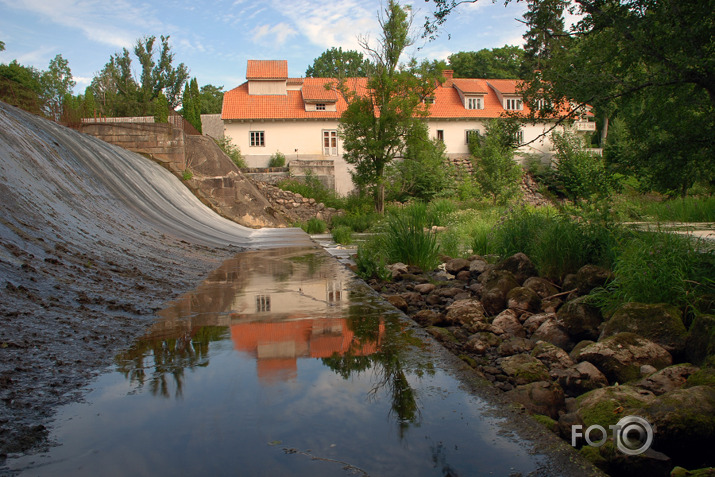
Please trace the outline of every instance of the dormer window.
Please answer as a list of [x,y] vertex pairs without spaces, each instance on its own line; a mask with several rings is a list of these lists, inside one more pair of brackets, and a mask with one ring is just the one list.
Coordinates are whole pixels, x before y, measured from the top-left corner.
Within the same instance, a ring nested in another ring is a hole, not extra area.
[[506,99],[505,100],[505,109],[508,110],[522,110],[523,108],[523,103],[521,99],[513,98],[508,98]]
[[326,104],[324,103],[319,103],[315,105],[316,111],[325,111],[326,109]]
[[473,98],[467,98],[467,109],[473,110],[476,109],[484,109],[483,101],[482,98],[475,98],[471,97]]
[[435,100],[435,97],[433,96],[428,96],[423,99],[423,103],[426,104],[434,104]]

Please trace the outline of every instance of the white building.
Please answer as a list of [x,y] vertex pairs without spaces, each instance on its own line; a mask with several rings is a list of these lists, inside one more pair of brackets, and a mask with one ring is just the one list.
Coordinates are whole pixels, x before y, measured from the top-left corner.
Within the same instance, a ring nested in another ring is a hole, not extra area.
[[[222,117],[225,136],[238,146],[249,167],[266,167],[271,156],[277,152],[283,153],[288,161],[295,160],[307,161],[322,160],[332,161],[335,174],[335,186],[338,193],[345,194],[354,188],[348,171],[349,166],[342,158],[343,151],[338,133],[339,118],[347,106],[343,98],[329,87],[337,81],[331,78],[288,78],[287,60],[248,60],[246,82],[224,94]],[[443,140],[449,157],[463,157],[468,155],[468,135],[475,131],[484,132],[487,121],[501,116],[508,111],[521,111],[525,115],[529,113],[529,108],[520,97],[517,87],[520,80],[502,79],[452,79],[452,71],[447,70],[442,73],[447,80],[435,89],[427,120],[431,136]],[[536,124],[523,124],[520,133],[520,141],[529,144],[521,147],[518,152],[548,154],[553,150],[548,136],[539,136],[551,129],[554,122],[544,121]],[[366,78],[356,78],[352,87],[365,88]],[[578,130],[594,130],[593,123],[578,123]]]

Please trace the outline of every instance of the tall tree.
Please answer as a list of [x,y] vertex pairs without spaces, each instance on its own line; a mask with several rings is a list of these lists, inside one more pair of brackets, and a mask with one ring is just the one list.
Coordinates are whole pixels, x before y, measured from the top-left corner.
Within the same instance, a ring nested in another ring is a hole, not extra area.
[[111,55],[109,61],[93,79],[91,85],[102,114],[109,116],[127,116],[152,114],[159,92],[163,92],[172,110],[181,103],[181,92],[189,76],[187,67],[182,63],[176,66],[173,65],[174,56],[169,45],[169,36],[160,36],[161,47],[160,51],[155,50],[156,36],[147,36],[136,41],[134,53],[141,67],[138,81],[134,76],[132,70],[132,57],[130,51],[125,48],[122,52]]
[[[692,144],[685,145],[681,124],[691,124],[687,137],[711,138],[715,136],[712,118],[715,114],[715,38],[712,32],[715,24],[715,1],[643,0],[528,0],[527,27],[527,59],[531,60],[527,87],[523,92],[527,102],[533,104],[539,99],[547,99],[549,104],[559,106],[570,102],[581,105],[589,104],[596,108],[624,119],[623,123],[630,131],[631,140],[649,142],[649,148],[631,148],[633,165],[644,174],[658,173],[665,182],[674,176],[687,177],[678,188],[682,194],[687,183],[693,180],[695,171],[711,171],[708,165],[715,156],[715,143],[711,141],[696,141],[698,150],[692,154]],[[437,7],[430,23],[432,33],[462,1],[448,0],[431,0]],[[567,32],[563,32],[563,15],[565,11],[576,14],[581,20]],[[682,155],[675,173],[665,172],[674,168],[670,152],[687,148],[691,153]],[[538,114],[548,115],[556,111],[547,107]],[[633,104],[650,105],[654,109],[648,110]],[[713,181],[712,171],[710,176],[699,180]],[[651,128],[644,130],[641,124],[651,124]],[[667,113],[662,107],[668,103]],[[676,122],[671,118],[684,118]]]
[[399,67],[400,56],[411,43],[410,32],[411,19],[409,9],[401,7],[396,1],[390,0],[383,15],[379,19],[381,29],[380,44],[373,49],[364,38],[360,42],[372,58],[375,70],[367,77],[366,90],[362,92],[345,80],[338,87],[349,104],[340,120],[340,134],[343,139],[344,159],[354,166],[353,181],[359,186],[372,188],[376,212],[384,213],[385,179],[385,166],[404,151],[406,139],[417,121],[429,111],[423,100],[433,92],[437,84],[436,75],[430,74],[431,66],[428,62],[418,66],[414,60],[407,66]]
[[494,204],[508,199],[519,189],[519,179],[521,175],[521,168],[514,160],[515,149],[518,145],[517,134],[520,125],[513,120],[500,118],[490,121],[486,127],[485,136],[476,136],[469,142],[469,148],[473,157],[474,169],[474,177],[482,192],[491,197]]
[[73,79],[71,71],[67,60],[63,58],[61,54],[57,54],[50,62],[47,70],[41,75],[41,81],[45,105],[48,115],[56,120],[58,120],[62,112],[62,105],[65,95],[70,94],[76,83]]
[[314,60],[313,64],[306,69],[306,77],[319,77],[334,78],[357,77],[365,77],[369,74],[371,65],[370,61],[364,58],[362,53],[354,50],[349,50],[343,51],[341,47],[335,48],[334,47],[327,50]]
[[454,70],[454,76],[458,78],[484,78],[491,79],[495,78],[510,79],[517,79],[521,77],[523,73],[524,50],[517,46],[513,46],[505,45],[504,47],[491,49],[483,49],[476,52],[460,52],[453,54],[448,57],[450,68]]

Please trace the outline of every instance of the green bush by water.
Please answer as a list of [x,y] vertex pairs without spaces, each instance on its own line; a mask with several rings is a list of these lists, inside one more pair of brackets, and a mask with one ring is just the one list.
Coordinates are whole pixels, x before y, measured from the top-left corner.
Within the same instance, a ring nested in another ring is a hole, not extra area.
[[327,228],[327,225],[325,221],[315,218],[311,218],[304,224],[303,229],[309,234],[321,234],[325,232]]
[[333,228],[331,232],[334,241],[339,244],[347,245],[352,243],[352,231],[351,227],[345,225],[341,225]]
[[427,209],[425,204],[419,203],[405,208],[401,211],[393,212],[387,217],[386,229],[384,239],[386,255],[391,263],[399,262],[417,266],[424,270],[432,270],[439,264],[439,249],[435,233],[427,229],[428,223]]

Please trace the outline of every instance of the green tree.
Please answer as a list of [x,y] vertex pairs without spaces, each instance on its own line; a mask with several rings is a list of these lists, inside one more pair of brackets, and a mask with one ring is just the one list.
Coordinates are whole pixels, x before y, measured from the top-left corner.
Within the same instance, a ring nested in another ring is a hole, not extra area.
[[375,49],[370,47],[365,40],[360,42],[371,56],[375,66],[374,71],[367,79],[367,88],[364,92],[348,88],[348,83],[344,80],[338,87],[349,104],[340,121],[340,132],[343,142],[345,160],[354,166],[353,180],[358,187],[368,187],[372,190],[376,212],[384,213],[385,181],[385,166],[404,151],[406,139],[421,117],[428,112],[423,100],[433,92],[437,84],[436,76],[429,74],[431,64],[425,63],[418,66],[414,60],[407,66],[398,67],[401,54],[411,43],[409,10],[390,0],[383,16],[379,19],[381,28],[380,45]]
[[420,122],[415,124],[407,138],[404,156],[401,160],[397,160],[387,166],[386,172],[387,182],[387,195],[390,200],[404,201],[413,198],[428,201],[447,188],[450,182],[449,165],[443,142],[436,139],[429,139],[427,126],[425,122]]
[[164,92],[160,92],[156,100],[156,104],[154,117],[156,123],[168,123],[169,112],[169,108],[168,101],[163,93]]
[[[542,97],[552,105],[587,104],[621,118],[630,131],[632,141],[647,143],[648,147],[633,148],[629,159],[638,170],[662,186],[675,176],[688,178],[670,186],[684,194],[693,176],[689,171],[696,171],[701,180],[713,183],[712,159],[715,155],[715,141],[697,139],[695,143],[686,145],[682,133],[688,138],[711,138],[715,136],[712,118],[715,113],[715,37],[712,33],[715,22],[715,6],[712,1],[650,0],[529,0],[526,20],[529,30],[527,34],[528,86],[524,91],[526,102],[532,104]],[[449,0],[431,0],[436,6],[434,17],[429,23],[433,33],[460,2]],[[563,11],[579,15],[580,21],[567,32],[563,32]],[[674,164],[669,155],[675,151],[685,151]],[[638,125],[642,120],[651,126],[647,131]],[[643,104],[655,107],[653,112],[642,109]],[[686,123],[691,126],[686,132],[681,126]],[[653,157],[646,155],[655,151],[662,151]],[[539,114],[547,115],[553,112],[547,110]]]
[[521,169],[514,159],[514,153],[517,142],[517,133],[519,129],[519,124],[512,120],[506,119],[496,119],[489,122],[486,127],[485,135],[473,137],[469,144],[470,150],[473,157],[474,177],[482,192],[491,197],[494,204],[504,202],[518,191],[521,174]]
[[222,112],[223,94],[224,96],[223,86],[216,86],[208,84],[200,87],[200,92],[201,114],[219,114]]
[[604,161],[601,157],[585,150],[584,137],[569,131],[561,133],[552,133],[552,141],[556,151],[554,156],[555,166],[555,176],[560,192],[573,200],[585,199],[590,200],[607,196],[612,187],[612,181],[610,173],[606,169]]
[[62,111],[63,100],[67,94],[70,94],[76,83],[73,79],[71,71],[67,60],[63,58],[60,53],[51,60],[47,71],[43,72],[40,81],[42,86],[44,103],[48,115],[56,120],[60,118]]
[[133,73],[131,52],[125,48],[121,52],[111,55],[109,61],[93,79],[91,85],[100,112],[106,116],[129,116],[153,114],[159,92],[163,92],[172,110],[180,104],[182,89],[189,76],[188,69],[183,63],[173,67],[174,56],[169,45],[169,36],[160,36],[161,46],[160,52],[155,49],[156,37],[149,36],[138,40],[134,48],[134,53],[141,67],[141,71],[138,82]]
[[357,77],[367,77],[370,71],[371,65],[369,60],[364,58],[362,53],[354,50],[349,50],[343,51],[341,47],[337,48],[334,47],[327,50],[314,60],[313,64],[306,69],[306,77],[321,77],[334,78]]
[[4,51],[5,49],[5,43],[2,41],[0,41],[0,51]]
[[450,68],[454,70],[454,76],[458,78],[493,78],[516,79],[520,78],[523,73],[522,69],[522,65],[524,58],[524,50],[517,46],[513,46],[505,45],[504,47],[491,49],[483,49],[476,52],[460,52],[453,54],[448,57]]
[[41,97],[42,91],[42,86],[40,81],[41,73],[34,68],[20,65],[15,59],[8,64],[0,64],[0,100],[20,108],[38,115],[43,114]]
[[197,81],[195,77],[194,79],[186,83],[182,98],[182,106],[181,115],[199,132],[201,132],[201,112],[200,114],[201,100]]

